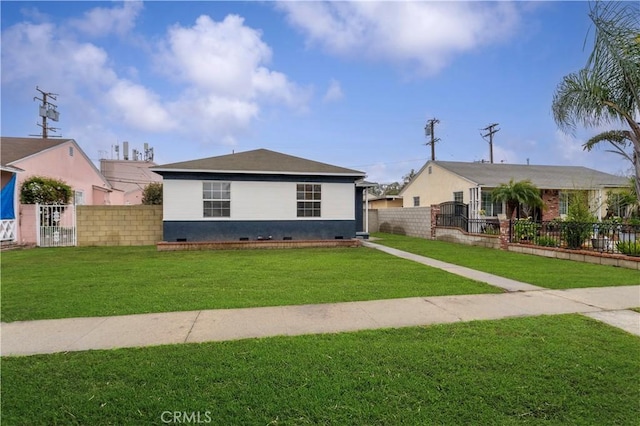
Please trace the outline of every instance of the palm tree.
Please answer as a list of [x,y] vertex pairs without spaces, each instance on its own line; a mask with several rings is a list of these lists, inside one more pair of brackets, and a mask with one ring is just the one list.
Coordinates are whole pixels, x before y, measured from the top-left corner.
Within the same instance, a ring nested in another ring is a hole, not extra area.
[[[629,128],[604,132],[593,137],[583,145],[583,149],[589,151],[604,142],[609,143],[614,152],[631,161],[635,170],[635,182],[636,192],[640,194],[640,124],[636,121],[640,115],[640,2],[596,2],[589,14],[595,30],[593,50],[584,69],[566,76],[558,86],[554,95],[552,108],[555,121],[562,130],[575,130],[577,122],[582,123],[586,127],[594,127],[617,122]],[[627,152],[627,148],[632,148],[632,153]]]
[[536,186],[532,184],[530,180],[526,180],[515,182],[512,178],[508,184],[502,184],[494,189],[492,192],[492,198],[494,201],[505,202],[507,209],[507,217],[512,219],[521,204],[533,207],[543,207],[544,203],[540,195],[540,191]]

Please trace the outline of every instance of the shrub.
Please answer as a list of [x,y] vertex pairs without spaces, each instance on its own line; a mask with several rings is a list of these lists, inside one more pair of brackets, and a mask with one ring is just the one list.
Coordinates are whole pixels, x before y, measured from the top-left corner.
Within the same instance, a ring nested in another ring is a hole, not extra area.
[[72,196],[72,188],[62,180],[37,176],[33,176],[22,183],[20,194],[20,200],[22,204],[34,204],[38,203],[45,204],[68,204]]
[[143,193],[142,204],[149,205],[163,205],[163,187],[162,183],[150,183],[144,188]]
[[623,242],[618,242],[616,245],[618,251],[626,255],[633,256],[640,256],[640,241],[627,241]]
[[558,243],[557,239],[551,236],[541,236],[536,239],[535,243],[540,246],[547,247],[558,247]]
[[525,219],[516,219],[514,222],[514,239],[517,241],[525,240],[529,241],[533,241],[537,234],[540,225],[534,222],[529,218]]

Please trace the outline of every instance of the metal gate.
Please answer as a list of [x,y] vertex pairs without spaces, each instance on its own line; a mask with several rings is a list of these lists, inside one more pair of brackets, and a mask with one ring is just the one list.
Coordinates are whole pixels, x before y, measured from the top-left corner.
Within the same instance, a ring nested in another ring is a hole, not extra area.
[[37,246],[42,247],[52,247],[75,246],[77,243],[76,226],[76,216],[75,205],[46,205],[36,204],[36,230]]

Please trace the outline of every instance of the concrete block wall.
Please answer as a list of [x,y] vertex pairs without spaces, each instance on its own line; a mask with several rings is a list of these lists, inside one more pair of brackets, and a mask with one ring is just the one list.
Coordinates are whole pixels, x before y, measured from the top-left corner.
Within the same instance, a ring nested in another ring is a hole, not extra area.
[[496,235],[490,235],[472,234],[464,232],[460,229],[447,227],[439,227],[435,229],[435,239],[442,241],[450,242],[468,245],[484,247],[496,249],[500,249],[501,245],[500,236]]
[[154,205],[104,206],[88,205],[86,206],[77,206],[77,233],[79,246],[117,246],[154,245],[163,239],[163,226],[162,222],[163,214],[162,206]]
[[377,228],[372,227],[374,221],[370,221],[369,226],[370,232],[381,232],[405,235],[414,237],[431,238],[431,207],[413,207],[411,208],[389,208],[377,210]]

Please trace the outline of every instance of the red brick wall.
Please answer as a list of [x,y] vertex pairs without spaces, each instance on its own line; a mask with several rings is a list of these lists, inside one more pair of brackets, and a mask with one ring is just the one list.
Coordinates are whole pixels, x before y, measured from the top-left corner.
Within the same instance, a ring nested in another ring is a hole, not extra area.
[[544,203],[545,207],[542,214],[542,220],[547,221],[552,220],[560,216],[559,211],[559,190],[550,190],[546,189],[542,191],[542,199]]

